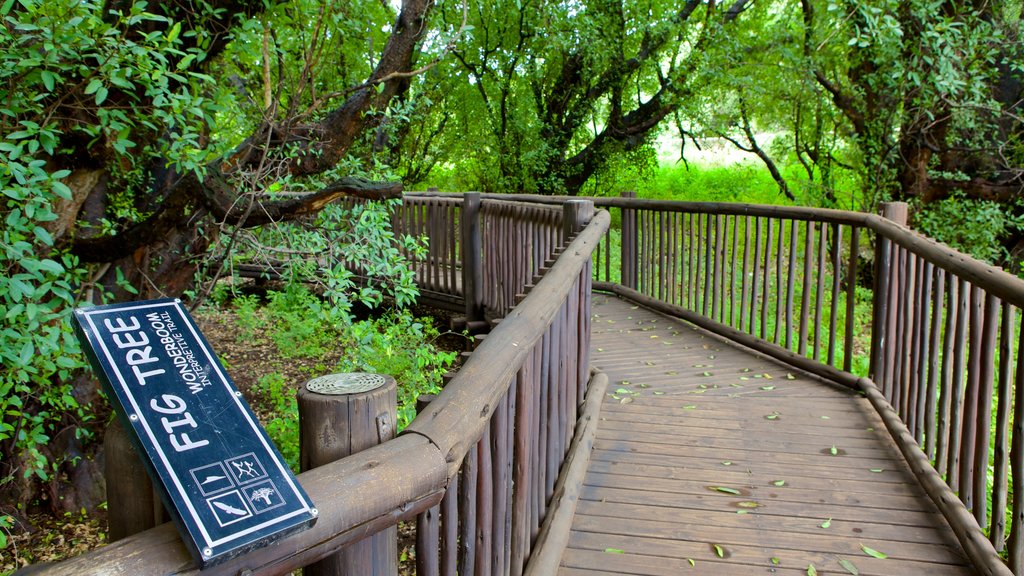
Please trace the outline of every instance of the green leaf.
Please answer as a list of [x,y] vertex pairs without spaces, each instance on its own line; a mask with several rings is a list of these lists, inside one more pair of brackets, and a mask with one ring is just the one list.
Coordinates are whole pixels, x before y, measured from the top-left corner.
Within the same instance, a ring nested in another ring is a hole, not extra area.
[[88,95],[95,93],[98,89],[102,87],[102,83],[101,79],[97,78],[93,78],[86,87],[84,93]]
[[780,559],[777,557],[771,557],[770,560],[771,564],[776,565],[776,566],[780,564]]
[[44,70],[40,73],[45,89],[52,92],[55,86],[55,81],[57,76],[48,70]]
[[64,268],[58,263],[50,259],[44,259],[37,262],[40,269],[51,273],[55,275],[60,275],[65,272]]
[[806,572],[807,576],[817,576],[817,571],[813,564],[814,563],[812,563],[808,565]]
[[859,571],[854,564],[845,558],[839,557],[838,562],[846,571],[854,576],[859,576]]
[[729,494],[738,495],[740,494],[740,491],[733,488],[718,486],[714,489],[720,492]]
[[616,548],[607,548],[603,551],[606,553],[617,554],[624,554],[624,550]]
[[838,455],[838,450],[836,446],[834,445],[833,444],[829,450],[830,454],[834,456]]
[[832,518],[829,518],[820,524],[819,523],[820,528],[826,529],[830,528],[831,524]]
[[692,566],[691,567],[695,566],[695,560],[692,558],[687,558],[688,563]]
[[769,386],[763,386],[759,389],[766,391],[770,391],[775,389],[775,386],[771,385],[767,385]]
[[41,227],[36,226],[33,231],[38,241],[48,246],[53,246],[54,241],[50,233],[45,229]]
[[786,480],[777,480],[772,482],[773,485],[777,487],[781,487],[785,485],[786,484]]
[[168,43],[173,43],[178,37],[180,33],[181,29],[181,22],[176,22],[171,28],[168,32],[167,39]]
[[880,559],[885,559],[889,557],[884,553],[873,549],[861,543],[861,550],[866,554],[875,558]]
[[881,468],[873,468],[868,471],[875,473],[881,473],[885,470]]
[[724,558],[725,556],[725,551],[723,547],[717,544],[712,543],[711,545],[716,555],[720,558]]

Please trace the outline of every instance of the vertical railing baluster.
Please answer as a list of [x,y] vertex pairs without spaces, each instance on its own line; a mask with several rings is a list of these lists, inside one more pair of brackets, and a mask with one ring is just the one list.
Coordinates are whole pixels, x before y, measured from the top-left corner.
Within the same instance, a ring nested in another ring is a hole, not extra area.
[[949,454],[947,462],[947,483],[954,492],[960,492],[960,452],[963,430],[962,420],[964,396],[964,364],[966,345],[968,306],[970,299],[969,286],[964,279],[953,276],[950,283],[955,282],[956,307],[954,335],[950,347],[952,361],[950,365],[950,425]]
[[826,355],[826,364],[830,366],[836,366],[836,354],[838,335],[838,306],[841,295],[842,265],[842,227],[838,224],[832,223],[829,228],[829,233],[831,242],[830,255],[832,285],[830,294],[831,294],[827,348]]
[[973,512],[980,525],[984,525],[984,503],[975,502],[976,464],[975,455],[978,432],[979,405],[981,388],[982,336],[984,324],[982,294],[980,288],[970,285],[970,304],[968,314],[968,347],[966,384],[963,395],[964,403],[962,415],[962,432],[960,450],[960,497],[967,508]]
[[702,290],[700,283],[701,273],[701,262],[702,240],[701,220],[702,216],[700,213],[690,213],[690,235],[691,243],[690,250],[692,278],[690,283],[691,299],[691,304],[688,308],[696,313],[700,310],[700,306]]
[[[756,293],[756,273],[751,277],[750,265],[751,253],[751,243],[750,216],[745,216],[743,221],[744,237],[743,260],[741,286],[740,318],[737,324],[740,330],[753,334],[754,330],[753,325],[753,305],[751,299],[751,279],[754,283],[753,293]],[[755,254],[754,261],[756,266],[757,259]]]
[[[749,331],[750,334],[756,334],[758,315],[758,303],[760,298],[759,285],[762,269],[762,261],[761,254],[762,250],[763,218],[759,217],[755,217],[755,232],[753,240],[754,244],[753,266],[749,301],[750,305],[748,313]],[[764,334],[763,325],[763,320],[760,326],[760,331],[762,338]],[[765,304],[762,300],[760,307],[763,310]]]
[[712,318],[723,323],[723,314],[724,300],[723,296],[724,278],[724,265],[725,225],[727,217],[720,215],[715,215],[715,240],[713,261],[714,259],[712,290]]
[[904,312],[902,333],[903,339],[903,347],[900,365],[901,374],[899,378],[902,388],[903,421],[908,424],[908,428],[912,436],[917,436],[916,410],[917,388],[915,384],[915,371],[917,356],[916,348],[917,334],[917,322],[919,315],[919,290],[917,273],[919,260],[915,254],[907,251],[906,256],[907,260],[904,266],[905,283],[903,308]]
[[897,249],[898,254],[894,260],[898,263],[896,268],[898,289],[896,293],[897,299],[892,342],[893,346],[892,355],[892,374],[894,405],[904,422],[907,423],[909,386],[907,382],[908,373],[907,369],[911,330],[909,324],[913,314],[913,276],[910,272],[912,268],[914,255],[899,245]]
[[492,420],[492,444],[491,449],[493,453],[492,476],[492,486],[493,502],[492,507],[491,574],[496,576],[504,574],[506,544],[508,535],[506,528],[508,512],[510,461],[508,447],[510,420],[508,416],[510,400],[514,402],[515,396],[515,378],[513,380],[508,391],[496,407]]
[[929,332],[929,344],[930,354],[928,358],[927,395],[925,411],[926,443],[925,447],[926,453],[936,464],[936,468],[942,470],[942,465],[938,463],[937,448],[937,437],[941,435],[940,429],[943,424],[937,421],[942,413],[939,404],[939,384],[941,351],[940,347],[944,313],[945,274],[943,270],[937,267],[932,267],[930,277],[934,276],[934,288],[931,294],[932,302],[931,306],[932,310]]
[[[740,324],[736,318],[736,295],[737,291],[736,280],[736,275],[738,255],[739,225],[739,216],[731,216],[732,226],[732,247],[731,252],[727,257],[730,264],[730,272],[727,284],[726,294],[729,299],[729,316],[728,325],[738,329]],[[742,293],[742,284],[739,291]],[[742,317],[742,310],[740,314]]]
[[1010,461],[1012,480],[1015,487],[1013,496],[1010,531],[1008,542],[1008,563],[1011,570],[1017,575],[1024,574],[1024,498],[1019,488],[1024,482],[1024,392],[1024,353],[1021,349],[1021,343],[1024,343],[1024,318],[1019,322],[1020,326],[1016,344],[1017,356],[1016,369],[1012,387],[1015,391],[1013,401],[1013,423],[1011,443]]
[[[989,529],[990,539],[997,551],[1002,551],[1007,528],[1006,523],[1006,508],[1008,496],[1010,417],[1013,399],[1013,362],[1015,349],[1013,340],[1014,336],[1014,322],[1016,313],[1010,304],[1003,302],[1001,309],[1001,315],[999,341],[999,364],[998,368],[997,403],[994,449],[992,504],[992,517]],[[1016,489],[1015,500],[1021,490]]]
[[695,213],[691,215],[693,238],[692,248],[693,254],[693,272],[694,278],[692,283],[693,303],[691,309],[696,312],[701,310],[703,294],[702,279],[703,275],[702,268],[704,232],[702,224],[703,215],[700,213]]
[[[784,264],[785,246],[785,220],[778,220],[779,230],[776,257],[776,288],[775,303],[776,307],[775,322],[775,332],[772,341],[777,344],[782,345],[785,334],[784,322],[788,308],[784,303],[784,287],[788,284],[788,280],[784,280],[790,275],[791,267],[786,268]],[[792,229],[793,222],[789,221]]]
[[[857,272],[859,257],[860,228],[854,225],[851,229],[851,238],[849,246],[850,253],[846,275],[846,311],[844,337],[843,369],[848,372],[852,372],[852,366],[855,335],[856,290],[857,282]],[[872,342],[874,342],[874,331],[878,330],[878,324],[872,324]],[[874,358],[874,351],[872,350],[870,358]]]
[[[811,278],[811,271],[815,231],[815,226],[813,222],[808,220],[805,224],[805,234],[804,241],[802,290],[799,317],[797,344],[797,353],[802,356],[806,355],[808,342],[808,335],[810,318]],[[787,348],[791,347],[787,335]],[[790,252],[795,252],[792,246]]]
[[[633,289],[637,289],[636,268],[637,264],[636,237],[637,233],[636,224],[636,211],[632,208],[621,208],[620,263],[621,273],[621,281],[624,286]],[[636,192],[632,191],[621,192],[622,198],[636,198]]]
[[[983,300],[981,312],[982,332],[980,344],[977,354],[979,358],[978,375],[976,425],[976,442],[974,448],[974,460],[973,464],[975,516],[978,520],[980,526],[986,526],[987,521],[988,491],[988,474],[990,462],[990,448],[992,417],[992,406],[995,371],[995,352],[998,345],[997,341],[1000,301],[997,297],[976,287],[978,299]],[[975,349],[971,349],[972,356],[976,354]]]
[[536,352],[532,351],[517,374],[514,431],[512,499],[513,505],[510,553],[510,572],[512,576],[521,576],[530,550],[530,504],[532,469],[535,455],[531,440],[537,432],[533,411],[535,394],[532,375],[533,356]]
[[486,426],[480,440],[476,445],[478,468],[476,487],[476,530],[475,561],[474,572],[475,576],[491,576],[491,560],[493,549],[493,526],[492,522],[494,501],[492,478],[493,470],[491,438],[491,426]]
[[786,321],[785,344],[784,346],[788,351],[793,349],[794,304],[798,249],[799,245],[799,227],[796,220],[790,220],[789,264],[787,269],[788,277],[787,281],[786,304]]
[[826,264],[827,242],[829,229],[823,223],[819,232],[818,248],[818,258],[816,272],[815,308],[813,321],[809,324],[812,331],[813,345],[811,357],[816,360],[820,360],[819,354],[821,346],[821,330],[824,325],[823,316],[823,309],[825,293]]
[[468,452],[464,460],[460,474],[458,508],[460,515],[458,576],[471,576],[475,575],[477,540],[477,481],[478,471],[477,467],[478,451],[475,444]]
[[444,576],[456,576],[459,547],[458,542],[459,517],[458,513],[459,499],[459,483],[461,474],[457,474],[449,480],[445,495],[441,504],[441,519],[442,525],[440,547],[440,573]]
[[914,362],[914,386],[917,391],[915,406],[915,421],[917,428],[915,437],[919,444],[924,447],[924,436],[933,434],[927,426],[925,414],[930,392],[928,388],[927,367],[931,351],[929,347],[930,342],[929,325],[930,317],[933,312],[930,308],[932,285],[932,277],[931,264],[922,258],[919,260],[918,291],[919,296],[917,301],[918,311],[915,349],[916,353],[916,358]]
[[534,399],[532,423],[534,427],[532,438],[534,445],[532,451],[534,458],[531,467],[533,471],[531,485],[532,507],[533,513],[531,517],[529,539],[531,543],[536,536],[543,516],[546,501],[544,491],[546,468],[547,421],[546,416],[547,403],[546,374],[544,368],[544,343],[545,335],[535,348],[533,355],[534,363],[532,372]]
[[768,335],[770,332],[768,327],[770,286],[770,282],[771,276],[770,267],[772,259],[773,233],[773,219],[766,218],[767,227],[765,241],[764,261],[762,266],[763,274],[763,282],[761,299],[760,338],[765,340],[769,339]]

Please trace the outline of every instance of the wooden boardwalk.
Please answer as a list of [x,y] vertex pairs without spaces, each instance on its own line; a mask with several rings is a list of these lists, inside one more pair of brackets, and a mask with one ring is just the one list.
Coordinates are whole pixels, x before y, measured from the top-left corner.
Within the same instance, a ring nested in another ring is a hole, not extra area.
[[[948,525],[922,491],[870,405],[858,395],[796,372],[790,368],[729,344],[699,329],[599,293],[594,300],[592,364],[608,373],[610,382],[590,463],[559,574],[666,574],[808,574],[812,564],[817,574],[940,575],[972,573]],[[887,554],[885,560],[870,556],[870,550]]]

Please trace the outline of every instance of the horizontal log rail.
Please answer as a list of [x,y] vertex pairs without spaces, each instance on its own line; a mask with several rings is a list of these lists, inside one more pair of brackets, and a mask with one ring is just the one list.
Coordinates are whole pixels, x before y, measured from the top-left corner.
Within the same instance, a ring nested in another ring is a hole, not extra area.
[[[519,287],[516,302],[436,398],[396,439],[297,476],[319,512],[314,527],[202,571],[202,575],[257,575],[285,574],[321,559],[354,542],[398,523],[425,514],[434,516],[437,533],[421,541],[436,545],[420,549],[416,555],[434,556],[439,573],[447,575],[523,574],[541,524],[547,515],[564,462],[572,446],[585,446],[574,435],[591,427],[577,425],[590,382],[589,353],[591,274],[592,252],[609,227],[609,214],[584,203],[569,203],[557,210],[527,206],[519,210],[497,203],[502,217],[522,217],[551,243],[541,245],[526,262],[533,274],[504,280],[507,286]],[[30,566],[22,574],[77,575],[200,574],[172,524],[167,523],[63,562]],[[440,250],[440,259],[453,257],[451,250]]]

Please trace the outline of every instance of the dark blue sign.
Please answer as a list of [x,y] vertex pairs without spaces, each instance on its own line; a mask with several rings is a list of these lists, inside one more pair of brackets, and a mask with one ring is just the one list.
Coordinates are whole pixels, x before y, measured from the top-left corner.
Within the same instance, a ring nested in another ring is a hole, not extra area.
[[209,566],[314,524],[317,512],[271,442],[180,301],[165,299],[77,309],[76,316],[79,334],[94,369],[144,457],[156,484],[162,487],[166,503],[184,539],[201,567]]

